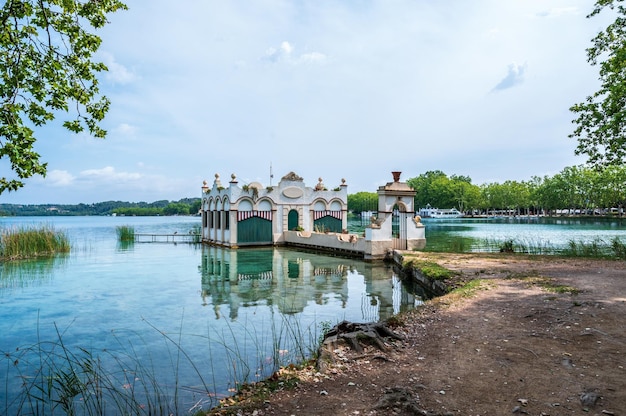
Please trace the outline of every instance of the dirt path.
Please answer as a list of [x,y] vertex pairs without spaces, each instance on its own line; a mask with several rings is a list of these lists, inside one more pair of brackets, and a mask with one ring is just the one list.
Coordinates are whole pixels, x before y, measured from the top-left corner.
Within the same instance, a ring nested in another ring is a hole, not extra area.
[[[551,415],[626,415],[626,266],[625,262],[484,255],[450,255],[421,253],[420,257],[432,259],[443,266],[459,272],[459,281],[480,280],[480,288],[470,297],[446,295],[403,317],[404,324],[394,330],[406,338],[401,341],[389,341],[389,350],[383,353],[373,348],[359,354],[342,347],[333,352],[334,360],[321,372],[311,368],[297,372],[297,387],[279,389],[263,402],[241,402],[212,414],[268,415]],[[565,285],[578,294],[554,292],[555,285]]]

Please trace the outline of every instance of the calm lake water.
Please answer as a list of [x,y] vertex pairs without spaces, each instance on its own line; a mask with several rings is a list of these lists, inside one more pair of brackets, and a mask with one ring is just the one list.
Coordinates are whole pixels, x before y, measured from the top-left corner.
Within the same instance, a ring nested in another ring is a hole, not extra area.
[[[120,244],[117,240],[116,226],[132,225],[137,233],[187,233],[201,223],[198,217],[19,217],[0,219],[0,227],[49,225],[67,233],[73,248],[70,254],[54,258],[0,263],[0,353],[0,378],[5,384],[0,390],[0,414],[14,414],[19,404],[14,402],[24,383],[33,382],[47,357],[61,355],[66,351],[80,356],[82,347],[114,378],[118,388],[131,390],[147,384],[156,385],[168,407],[181,414],[215,405],[216,399],[231,394],[237,382],[258,380],[267,377],[277,367],[309,356],[323,329],[343,320],[365,322],[383,319],[421,303],[421,293],[400,283],[389,267],[362,261],[275,248],[229,250],[195,244],[151,243]],[[78,396],[73,399],[79,404],[84,399]],[[44,380],[56,380],[53,374]]]
[[[0,381],[0,414],[14,414],[20,404],[15,402],[25,383],[36,383],[39,368],[49,366],[48,358],[61,356],[67,351],[82,357],[81,347],[113,378],[114,387],[126,391],[156,388],[167,409],[161,413],[145,410],[145,414],[166,414],[168,409],[180,414],[216,405],[216,400],[233,392],[239,382],[265,378],[279,366],[309,357],[323,329],[345,319],[360,322],[376,321],[421,304],[421,291],[402,285],[389,267],[356,260],[275,248],[229,250],[186,243],[138,243],[121,245],[117,240],[116,226],[131,225],[137,233],[187,233],[201,224],[198,217],[21,217],[0,219],[0,228],[47,224],[67,233],[73,248],[70,254],[50,259],[0,263]],[[622,220],[543,219],[472,220],[425,220],[428,250],[448,250],[451,246],[473,252],[509,239],[537,247],[567,245],[570,240],[583,241],[626,239],[626,223]],[[58,409],[46,408],[44,414],[64,414]],[[118,414],[119,410],[109,407],[108,414]],[[54,373],[40,380],[56,380]],[[77,396],[73,399],[78,405],[84,399]],[[351,230],[360,225],[351,223]]]

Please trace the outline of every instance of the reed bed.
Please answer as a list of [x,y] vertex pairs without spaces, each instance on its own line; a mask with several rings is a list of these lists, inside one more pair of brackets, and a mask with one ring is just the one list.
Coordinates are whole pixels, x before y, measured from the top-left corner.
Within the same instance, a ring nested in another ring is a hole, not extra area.
[[567,247],[561,251],[562,255],[573,257],[603,258],[626,259],[626,243],[617,237],[616,237],[609,241],[602,239],[597,239],[587,242],[570,240]]
[[47,256],[59,253],[68,253],[71,247],[68,236],[63,232],[56,230],[50,225],[15,227],[0,230],[0,258],[3,259],[13,260],[30,258],[42,256]]
[[123,242],[134,242],[135,240],[135,230],[133,226],[124,225],[122,226],[117,226],[116,228],[116,232],[118,239],[118,241]]
[[477,250],[476,248],[474,251],[498,252],[509,253],[519,253],[535,255],[552,255],[559,254],[559,251],[550,241],[538,239],[519,239],[509,238],[504,240],[484,240]]
[[568,257],[593,258],[614,259],[626,259],[626,243],[616,236],[612,239],[608,240],[597,238],[591,241],[570,240],[565,247],[559,247],[555,246],[548,241],[535,241],[515,239],[497,240],[486,240],[472,251],[520,253],[534,255],[556,255]]

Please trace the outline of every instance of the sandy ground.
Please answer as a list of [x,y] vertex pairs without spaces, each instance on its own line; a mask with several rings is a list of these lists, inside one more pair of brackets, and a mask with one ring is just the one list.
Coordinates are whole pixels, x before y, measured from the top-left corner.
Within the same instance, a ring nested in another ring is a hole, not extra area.
[[[452,294],[429,301],[427,305],[401,317],[401,325],[393,328],[404,340],[387,340],[387,351],[369,347],[361,354],[342,346],[331,351],[332,360],[321,370],[313,367],[285,372],[273,381],[279,388],[261,399],[248,393],[229,403],[230,407],[215,410],[210,414],[254,415],[537,415],[626,415],[626,263],[622,261],[603,261],[582,259],[532,258],[515,255],[467,255],[420,253],[420,257],[427,258],[459,273],[452,284],[460,285],[472,279],[480,279],[480,289],[468,297]],[[565,292],[553,290],[559,285],[565,285]]]

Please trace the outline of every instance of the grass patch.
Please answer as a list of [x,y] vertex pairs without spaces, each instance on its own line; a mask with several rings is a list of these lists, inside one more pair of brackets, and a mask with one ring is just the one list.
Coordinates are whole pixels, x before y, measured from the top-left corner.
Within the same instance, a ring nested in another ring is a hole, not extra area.
[[487,290],[492,287],[493,287],[493,283],[487,280],[483,279],[474,279],[461,286],[454,289],[449,293],[445,296],[456,298],[469,298],[475,296],[476,293],[481,290]]
[[9,260],[14,260],[54,255],[60,253],[68,253],[70,249],[69,239],[65,233],[54,229],[52,225],[44,225],[35,227],[17,227],[0,230],[0,259]]
[[485,279],[473,279],[460,286],[455,288],[445,295],[431,299],[430,302],[441,305],[450,305],[461,302],[462,300],[473,297],[477,294],[478,291],[487,290],[494,287],[494,283]]
[[417,260],[409,260],[403,264],[403,269],[415,269],[419,271],[423,276],[429,279],[441,281],[446,280],[456,275],[454,271],[448,269],[436,263],[431,261]]
[[574,287],[555,283],[552,278],[538,275],[537,271],[530,271],[522,273],[511,273],[505,278],[509,279],[513,279],[522,281],[526,283],[530,286],[538,286],[549,292],[556,293],[567,293],[573,295],[580,293],[580,290]]
[[580,293],[580,290],[574,287],[555,283],[551,278],[543,276],[530,276],[526,277],[514,277],[525,282],[531,286],[538,286],[547,291],[552,293],[565,294],[576,295]]

